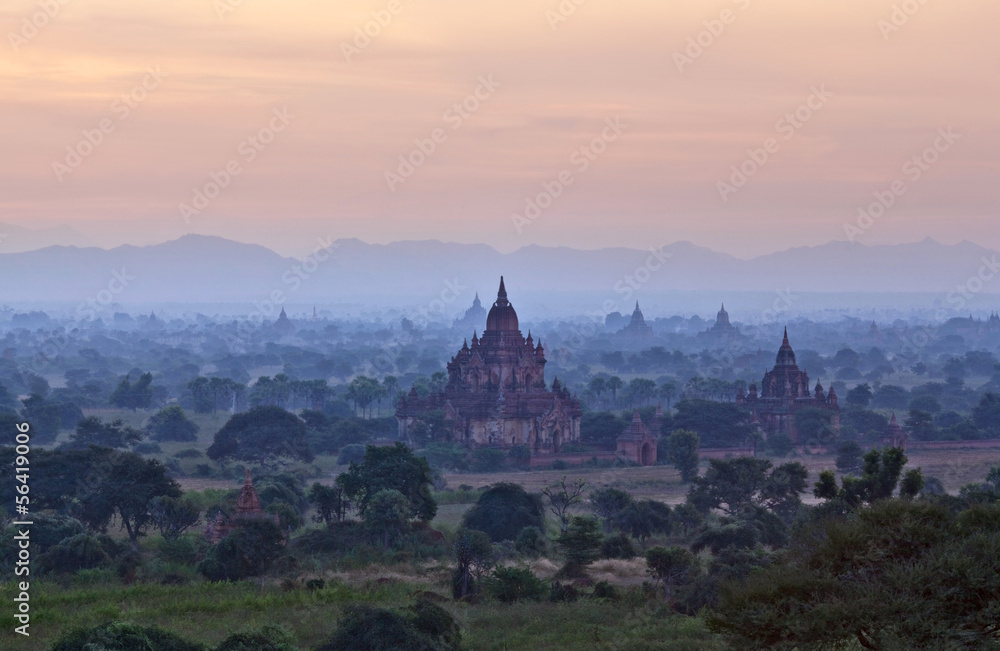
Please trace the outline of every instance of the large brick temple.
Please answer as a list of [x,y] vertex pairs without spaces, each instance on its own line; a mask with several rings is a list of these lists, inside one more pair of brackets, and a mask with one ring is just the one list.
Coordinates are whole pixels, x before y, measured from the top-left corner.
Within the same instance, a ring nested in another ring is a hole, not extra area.
[[832,386],[828,393],[824,393],[822,385],[817,381],[814,391],[810,392],[808,374],[797,366],[795,354],[790,344],[786,327],[782,344],[777,353],[775,367],[764,374],[759,395],[755,384],[750,384],[749,393],[739,392],[735,401],[750,408],[752,422],[757,423],[767,436],[779,433],[787,434],[795,444],[807,442],[799,440],[799,432],[794,419],[797,411],[808,408],[816,408],[830,411],[832,432],[839,433],[840,421],[840,410],[836,394]]
[[470,345],[467,341],[447,365],[448,381],[445,390],[422,397],[413,390],[400,400],[396,413],[401,440],[409,440],[411,427],[431,410],[442,410],[449,425],[451,440],[471,447],[488,446],[507,448],[517,445],[527,445],[533,454],[558,453],[564,444],[580,442],[581,403],[554,379],[550,390],[546,386],[544,375],[545,353],[540,340],[536,345],[530,333],[525,338],[521,333],[516,312],[509,299],[501,276],[497,298],[487,316],[486,328],[481,337],[474,333]]

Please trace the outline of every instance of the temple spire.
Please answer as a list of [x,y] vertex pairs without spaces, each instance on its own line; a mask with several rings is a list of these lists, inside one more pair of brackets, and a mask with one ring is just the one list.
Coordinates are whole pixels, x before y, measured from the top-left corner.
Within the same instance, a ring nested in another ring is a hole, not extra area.
[[499,288],[497,297],[498,303],[501,299],[505,302],[507,301],[507,293],[505,288],[503,276],[501,276]]

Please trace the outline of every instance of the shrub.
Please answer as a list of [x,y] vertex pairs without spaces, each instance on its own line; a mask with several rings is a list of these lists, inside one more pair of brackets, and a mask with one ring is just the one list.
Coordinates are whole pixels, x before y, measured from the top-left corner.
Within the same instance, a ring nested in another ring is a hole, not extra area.
[[619,533],[618,535],[607,538],[603,541],[601,548],[601,557],[607,559],[622,559],[629,560],[633,558],[637,555],[635,548],[630,539],[625,533]]
[[531,558],[537,558],[544,555],[548,549],[548,542],[543,532],[537,526],[527,526],[520,531],[515,542],[515,548],[517,552]]
[[238,527],[219,543],[210,549],[207,556],[197,567],[198,571],[211,581],[229,580],[234,581],[263,573],[280,554],[284,544],[284,539],[277,525],[272,520],[261,519],[243,521]]
[[564,602],[573,602],[577,600],[579,596],[579,591],[571,584],[563,584],[558,581],[553,581],[550,587],[548,600],[553,603]]
[[487,590],[492,597],[504,603],[512,603],[523,600],[540,601],[548,591],[544,582],[533,574],[527,567],[500,567],[495,568],[487,583]]
[[107,564],[111,560],[100,541],[95,537],[85,533],[69,537],[51,548],[39,557],[39,569],[46,572],[73,573],[79,570],[95,568]]
[[137,624],[122,622],[112,622],[89,628],[78,628],[62,636],[52,647],[52,651],[111,650],[172,651],[205,651],[203,646],[185,640],[175,634],[154,626],[142,626]]
[[600,581],[595,584],[592,596],[595,598],[611,600],[616,600],[618,597],[618,593],[615,587],[606,581]]
[[328,642],[318,647],[316,651],[341,651],[347,649],[363,649],[367,651],[395,651],[404,649],[415,651],[458,651],[460,647],[460,635],[458,627],[453,618],[439,606],[421,600],[412,610],[413,614],[408,616],[392,610],[352,605],[347,607],[335,633]]
[[478,472],[495,472],[503,469],[506,463],[507,455],[504,451],[494,448],[479,448],[474,451],[472,455],[472,469]]

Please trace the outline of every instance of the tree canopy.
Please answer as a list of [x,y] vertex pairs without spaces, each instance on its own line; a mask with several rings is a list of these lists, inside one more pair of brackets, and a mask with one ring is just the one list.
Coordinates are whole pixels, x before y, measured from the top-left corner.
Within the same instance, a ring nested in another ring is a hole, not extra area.
[[235,460],[258,464],[264,467],[275,467],[285,460],[291,459],[309,462],[315,458],[307,443],[305,423],[295,415],[280,407],[272,406],[261,406],[233,415],[215,435],[214,440],[207,452],[208,457],[216,461]]
[[433,485],[433,473],[426,459],[414,455],[408,447],[400,442],[392,446],[367,446],[363,462],[359,463],[351,462],[348,471],[337,476],[336,483],[343,488],[345,494],[355,505],[359,513],[364,516],[374,495],[383,490],[396,490],[408,499],[411,516],[426,521],[432,520],[437,512],[437,505],[430,490]]
[[516,540],[518,535],[524,527],[533,526],[544,530],[544,512],[541,497],[527,492],[523,487],[517,484],[503,482],[493,485],[481,494],[476,504],[467,511],[463,519],[463,527],[485,532],[493,541]]

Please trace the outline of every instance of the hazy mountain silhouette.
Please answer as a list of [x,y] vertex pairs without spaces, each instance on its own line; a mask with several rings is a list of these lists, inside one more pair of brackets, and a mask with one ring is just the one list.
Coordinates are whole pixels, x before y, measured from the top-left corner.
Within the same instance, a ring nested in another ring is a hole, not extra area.
[[7,224],[0,223],[0,253],[12,253],[36,250],[50,246],[74,246],[85,247],[94,246],[94,242],[71,227],[64,225],[41,229],[33,229]]
[[[338,240],[331,248],[329,258],[314,265],[282,256],[262,246],[239,243],[217,237],[190,235],[160,245],[105,249],[55,246],[29,252],[0,254],[0,302],[35,301],[83,301],[106,289],[116,273],[132,277],[115,298],[124,304],[167,302],[246,302],[263,300],[280,291],[288,302],[351,303],[390,305],[425,303],[440,294],[448,304],[455,284],[462,290],[458,303],[464,306],[478,289],[486,301],[500,274],[508,276],[508,286],[527,293],[598,292],[620,298],[629,282],[642,286],[643,291],[770,291],[787,289],[800,292],[948,292],[972,278],[985,263],[1000,260],[999,254],[968,242],[945,246],[928,239],[918,243],[870,247],[855,243],[833,242],[818,246],[796,248],[744,261],[684,241],[664,246],[657,253],[620,247],[586,251],[560,247],[528,246],[506,255],[485,245],[411,241],[382,245],[364,243],[355,239]],[[1000,277],[983,282],[982,292],[1000,292]]]

